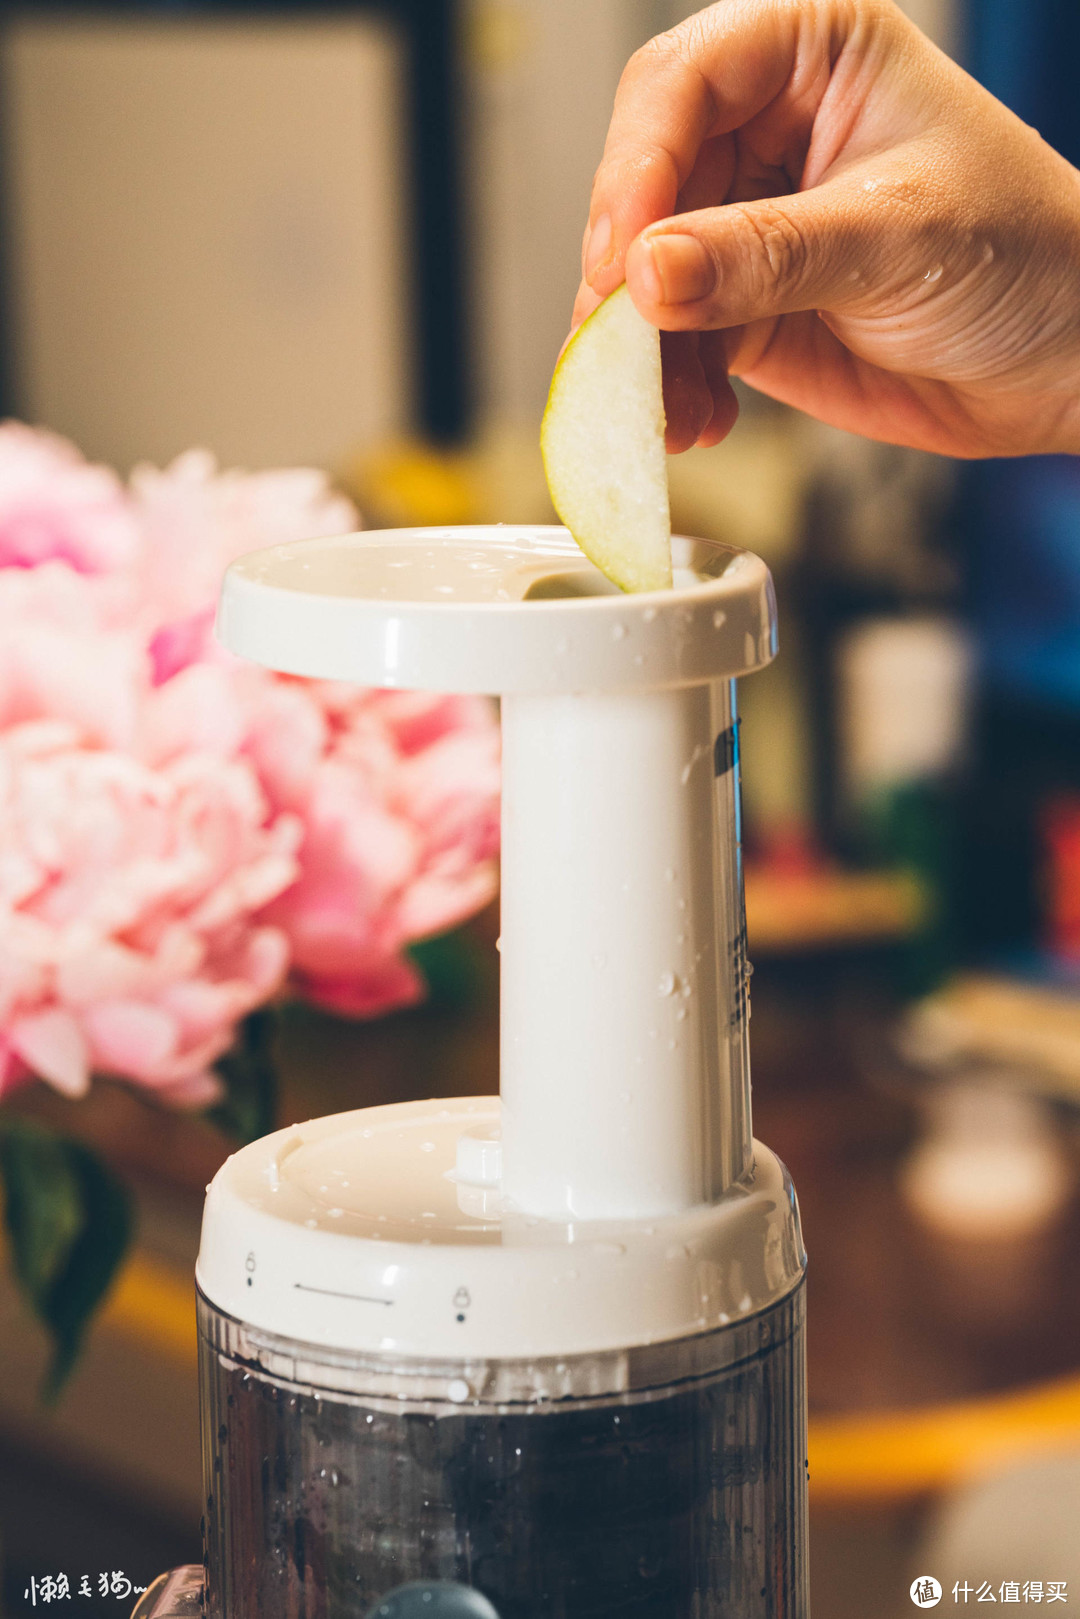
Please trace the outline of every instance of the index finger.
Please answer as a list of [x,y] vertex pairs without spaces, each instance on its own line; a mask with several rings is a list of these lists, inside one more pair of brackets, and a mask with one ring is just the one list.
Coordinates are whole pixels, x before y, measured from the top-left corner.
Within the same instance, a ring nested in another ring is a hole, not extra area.
[[595,292],[605,296],[623,281],[626,247],[647,226],[672,214],[704,140],[739,128],[769,105],[792,78],[802,43],[811,46],[810,55],[832,54],[830,7],[793,5],[791,0],[722,0],[651,41],[634,54],[621,76],[602,160],[594,179],[585,260],[586,279]]

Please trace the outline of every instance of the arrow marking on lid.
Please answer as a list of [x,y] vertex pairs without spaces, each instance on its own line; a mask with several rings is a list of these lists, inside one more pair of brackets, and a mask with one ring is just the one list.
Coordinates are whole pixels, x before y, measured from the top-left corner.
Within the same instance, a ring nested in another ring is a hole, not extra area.
[[360,1295],[317,1287],[296,1282],[292,1285],[297,1289],[324,1295],[350,1299],[359,1302],[365,1302],[388,1306],[393,1305],[395,1301],[391,1299]]

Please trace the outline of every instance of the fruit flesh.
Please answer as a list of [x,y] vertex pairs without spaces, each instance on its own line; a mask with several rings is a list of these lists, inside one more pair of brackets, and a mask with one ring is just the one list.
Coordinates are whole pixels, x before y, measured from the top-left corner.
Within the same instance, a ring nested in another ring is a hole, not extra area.
[[578,328],[555,369],[541,431],[541,445],[549,489],[558,515],[590,560],[621,589],[632,593],[672,587],[670,515],[668,497],[659,334],[637,311],[624,284]]

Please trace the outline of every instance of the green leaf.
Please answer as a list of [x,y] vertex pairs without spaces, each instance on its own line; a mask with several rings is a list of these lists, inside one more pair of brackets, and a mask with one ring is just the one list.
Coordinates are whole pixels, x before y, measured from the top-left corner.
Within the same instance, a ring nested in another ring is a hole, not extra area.
[[407,953],[426,981],[430,1006],[436,1010],[456,1011],[467,1010],[480,999],[487,985],[489,974],[488,964],[473,936],[466,930],[458,930],[413,943]]
[[90,1320],[106,1292],[129,1245],[134,1224],[128,1190],[84,1144],[60,1136],[35,1123],[18,1119],[0,1122],[0,1174],[4,1189],[4,1213],[16,1278],[30,1306],[53,1338],[53,1356],[42,1390],[48,1400],[56,1398],[75,1363]]
[[221,1102],[206,1110],[204,1116],[225,1134],[242,1145],[266,1135],[275,1128],[278,1099],[278,1078],[275,1054],[278,1019],[275,1009],[263,1008],[247,1016],[241,1025],[237,1043],[214,1067],[224,1084],[225,1094]]

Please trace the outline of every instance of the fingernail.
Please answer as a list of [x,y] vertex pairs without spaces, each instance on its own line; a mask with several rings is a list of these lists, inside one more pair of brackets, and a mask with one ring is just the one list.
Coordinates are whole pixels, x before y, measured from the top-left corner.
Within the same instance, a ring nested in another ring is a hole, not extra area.
[[643,263],[648,281],[648,268],[650,264],[655,278],[655,293],[650,289],[655,301],[670,305],[699,300],[713,291],[716,283],[715,264],[703,244],[695,237],[683,234],[664,234],[648,239],[645,245],[648,250]]
[[612,223],[609,215],[603,214],[591,229],[585,254],[585,278],[588,282],[607,258],[612,240]]

